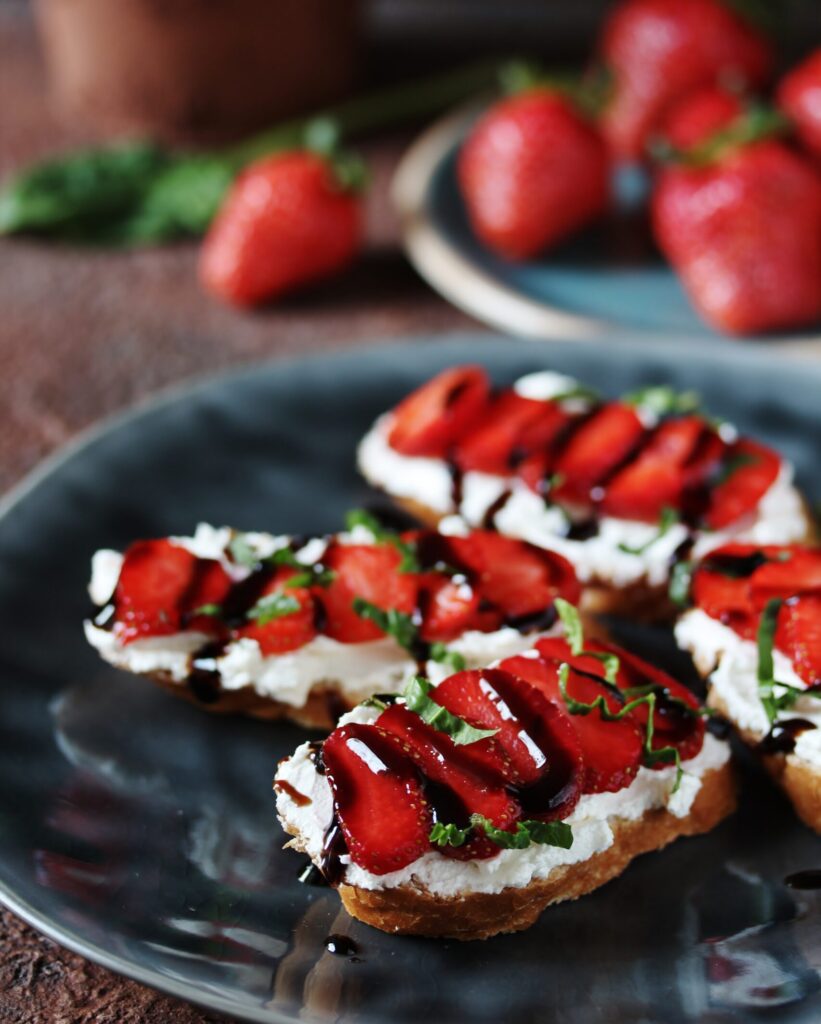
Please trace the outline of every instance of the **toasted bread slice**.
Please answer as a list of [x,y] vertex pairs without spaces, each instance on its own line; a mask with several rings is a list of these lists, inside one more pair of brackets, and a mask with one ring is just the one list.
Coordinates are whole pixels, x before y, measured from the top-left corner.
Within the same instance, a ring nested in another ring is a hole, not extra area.
[[[399,536],[360,512],[360,522],[348,533],[291,542],[290,538],[234,532],[201,525],[193,537],[138,541],[124,553],[99,551],[93,560],[90,593],[99,611],[85,623],[86,638],[110,664],[150,679],[169,692],[215,713],[239,713],[265,719],[287,718],[307,727],[331,729],[340,715],[373,694],[400,690],[418,671],[440,679],[453,662],[476,668],[527,649],[538,636],[550,635],[559,628],[553,601],[560,596],[576,602],[580,589],[571,565],[561,556],[482,530],[457,539],[419,530]],[[245,562],[236,562],[238,546]]]
[[[672,566],[681,558],[700,557],[716,543],[735,538],[781,543],[808,542],[814,535],[813,518],[793,482],[792,466],[763,444],[721,429],[687,403],[693,396],[678,396],[664,388],[649,388],[614,403],[601,403],[567,378],[545,372],[524,376],[510,388],[487,392],[481,400],[476,366],[446,370],[378,419],[359,445],[359,468],[368,481],[426,524],[448,519],[445,531],[480,524],[561,553],[570,560],[585,588],[582,606],[587,612],[616,614],[648,621],[672,621],[676,611],[667,594]],[[684,494],[703,489],[704,523],[690,520]]]
[[735,807],[729,745],[706,731],[699,703],[685,687],[665,673],[615,645],[589,639],[582,650],[563,638],[539,641],[532,651],[481,671],[455,673],[420,698],[411,692],[397,702],[365,705],[348,714],[323,744],[304,744],[279,765],[274,784],[280,821],[292,838],[289,846],[307,854],[338,891],[352,916],[381,929],[399,933],[473,939],[528,927],[548,904],[581,896],[619,874],[632,858],[684,836],[708,831]]
[[815,589],[821,574],[821,549],[806,546],[749,545],[728,544],[712,552],[693,570],[692,607],[681,616],[675,630],[678,645],[689,652],[708,685],[708,704],[733,725],[740,736],[759,756],[770,774],[787,794],[800,818],[814,830],[821,832],[821,706],[816,685],[821,669],[818,629],[819,600]]
[[497,934],[519,931],[531,926],[548,906],[577,898],[591,892],[621,874],[636,856],[662,848],[678,838],[708,832],[736,808],[735,786],[731,764],[727,763],[703,776],[700,790],[688,814],[680,819],[665,809],[650,810],[637,820],[614,820],[611,825],[614,837],[612,846],[580,863],[554,868],[546,878],[535,880],[523,888],[507,887],[496,893],[463,893],[448,899],[432,894],[422,886],[408,885],[393,889],[370,890],[344,884],[338,889],[347,912],[352,916],[384,931],[402,934],[450,938],[462,940],[485,939]]

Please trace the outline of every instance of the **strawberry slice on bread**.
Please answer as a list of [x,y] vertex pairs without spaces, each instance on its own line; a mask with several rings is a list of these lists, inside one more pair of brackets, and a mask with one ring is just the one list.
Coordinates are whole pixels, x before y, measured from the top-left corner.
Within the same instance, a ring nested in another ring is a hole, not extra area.
[[567,637],[545,640],[527,653],[504,660],[498,667],[455,673],[435,686],[418,676],[397,696],[384,695],[348,713],[322,746],[305,744],[279,766],[275,781],[278,815],[295,848],[307,853],[338,891],[349,914],[389,932],[472,939],[528,927],[549,904],[583,895],[619,874],[636,854],[663,846],[676,837],[708,830],[734,808],[734,792],[727,744],[705,733],[701,706],[682,684],[615,645],[586,644],[576,612],[567,604],[560,606]]
[[[676,610],[666,598],[673,566],[727,542],[767,539],[777,543],[804,542],[813,535],[812,518],[792,481],[793,469],[776,451],[701,410],[699,395],[650,384],[614,400],[604,399],[571,378],[546,370],[520,376],[511,386],[495,388],[479,366],[449,368],[421,386],[375,423],[360,444],[358,459],[363,476],[414,515],[450,535],[480,528],[560,553],[570,561],[584,587],[584,609],[671,620]],[[466,394],[481,395],[482,410],[453,416]],[[408,448],[407,437],[423,439]],[[458,389],[452,403],[443,399]]]
[[562,556],[490,531],[478,530],[457,537],[426,530],[395,532],[364,511],[351,512],[349,530],[333,536],[293,538],[200,527],[194,537],[137,541],[122,554],[105,550],[94,557],[91,593],[97,607],[85,626],[88,639],[111,664],[148,676],[167,689],[213,711],[241,712],[267,718],[286,716],[307,725],[332,727],[338,716],[371,694],[391,690],[420,670],[441,678],[454,668],[475,667],[527,648],[535,637],[556,628],[555,598],[577,601],[581,590],[571,566]]
[[707,554],[693,569],[687,607],[675,627],[678,645],[689,651],[709,686],[708,703],[735,725],[744,740],[760,754],[766,766],[790,797],[800,817],[816,831],[821,831],[821,599],[821,548],[796,545],[729,544]]

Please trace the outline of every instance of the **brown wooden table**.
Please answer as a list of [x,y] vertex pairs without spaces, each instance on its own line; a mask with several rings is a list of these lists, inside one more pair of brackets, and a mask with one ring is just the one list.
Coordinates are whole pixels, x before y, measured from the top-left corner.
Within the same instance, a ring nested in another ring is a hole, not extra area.
[[[258,314],[240,314],[215,304],[199,291],[194,276],[196,247],[186,244],[162,250],[124,253],[57,248],[26,240],[0,241],[0,491],[9,488],[41,459],[90,423],[173,381],[254,360],[340,348],[408,333],[463,328],[471,321],[447,305],[420,281],[400,253],[385,188],[406,137],[365,147],[374,177],[368,212],[368,247],[361,264],[343,279]],[[160,995],[86,961],[46,939],[4,910],[0,910],[0,1024],[190,1024],[223,1019]],[[32,29],[25,6],[0,3],[0,176],[27,160],[84,140],[80,134],[61,125],[49,109]]]

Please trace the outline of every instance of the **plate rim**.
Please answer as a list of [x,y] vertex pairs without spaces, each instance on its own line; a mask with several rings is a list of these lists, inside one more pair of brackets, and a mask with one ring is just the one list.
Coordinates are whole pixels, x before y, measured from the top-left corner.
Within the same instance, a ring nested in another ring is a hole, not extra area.
[[436,291],[458,308],[498,331],[533,340],[559,340],[594,341],[606,336],[615,340],[626,337],[652,345],[661,332],[676,340],[707,347],[717,343],[759,345],[776,344],[799,355],[821,357],[821,328],[816,333],[768,334],[746,337],[727,335],[700,335],[676,329],[660,332],[657,328],[629,326],[607,319],[570,312],[558,306],[536,300],[507,285],[472,261],[441,232],[429,204],[430,183],[436,170],[488,104],[487,100],[463,105],[437,120],[420,134],[405,152],[396,168],[390,186],[390,197],[399,218],[400,235],[406,255],[420,276]]
[[[96,441],[144,416],[163,409],[179,399],[194,396],[211,386],[255,376],[262,370],[281,370],[333,360],[354,361],[365,355],[393,348],[437,350],[438,343],[490,345],[527,343],[527,339],[467,328],[450,331],[404,334],[342,348],[324,348],[309,354],[255,359],[233,366],[191,375],[169,384],[90,424],[39,462],[0,498],[0,526],[22,501],[63,465],[92,446]],[[217,993],[142,966],[81,936],[72,928],[54,923],[50,917],[19,896],[4,877],[0,874],[0,904],[33,928],[57,944],[96,964],[162,993],[239,1020],[272,1024],[293,1024],[294,1018],[273,1006],[241,1006]],[[698,351],[697,358],[718,364],[739,361],[764,368],[778,357],[774,350],[759,347],[738,350],[724,348]],[[792,371],[817,375],[821,383],[821,361],[805,363],[792,357],[786,364]],[[574,347],[576,339],[551,338],[542,340],[550,347]],[[661,349],[658,355],[675,361],[685,357],[679,350]],[[640,355],[644,345],[632,337],[627,346]],[[609,337],[600,334],[589,340],[606,344]],[[625,350],[620,350],[613,358],[622,358]],[[538,344],[531,349],[535,355],[539,350]]]

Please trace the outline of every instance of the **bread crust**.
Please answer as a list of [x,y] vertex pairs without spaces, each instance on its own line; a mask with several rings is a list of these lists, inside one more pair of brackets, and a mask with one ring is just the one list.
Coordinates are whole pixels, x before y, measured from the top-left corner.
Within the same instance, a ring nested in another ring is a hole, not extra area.
[[423,887],[409,886],[383,890],[369,890],[344,884],[338,888],[343,904],[350,915],[378,929],[393,933],[464,940],[485,939],[497,934],[522,930],[533,924],[548,905],[577,898],[592,891],[622,873],[633,858],[651,850],[660,849],[677,838],[709,831],[734,810],[736,805],[735,780],[730,761],[706,774],[689,814],[679,819],[665,809],[650,811],[637,821],[619,820],[614,825],[615,842],[607,849],[580,863],[555,868],[548,876],[521,888],[509,887],[498,893],[472,893],[446,898],[435,896]]
[[268,721],[286,719],[307,728],[329,731],[334,728],[340,716],[353,708],[358,701],[353,701],[346,697],[338,684],[331,680],[322,680],[313,686],[304,705],[296,706],[259,694],[250,685],[237,690],[219,690],[212,699],[204,700],[184,681],[176,681],[168,673],[156,672],[147,676],[156,684],[173,695],[184,699],[204,710],[218,714],[240,714]]
[[[760,737],[752,732],[736,727],[736,731],[745,744],[757,753],[764,767],[776,783],[788,797],[800,819],[814,831],[821,833],[821,771],[791,753],[760,754]],[[713,691],[709,692],[707,704],[732,723],[732,719],[725,704]]]

